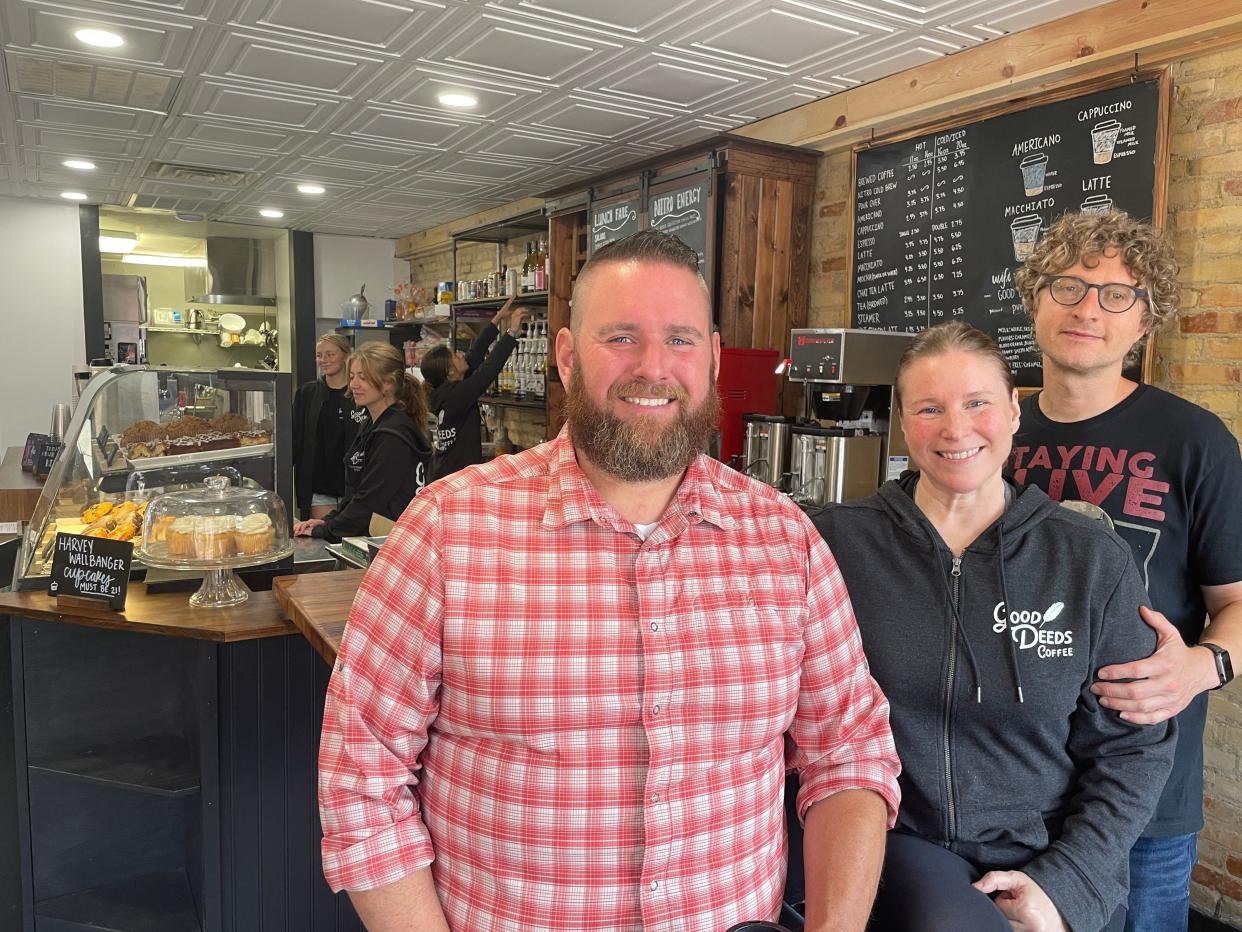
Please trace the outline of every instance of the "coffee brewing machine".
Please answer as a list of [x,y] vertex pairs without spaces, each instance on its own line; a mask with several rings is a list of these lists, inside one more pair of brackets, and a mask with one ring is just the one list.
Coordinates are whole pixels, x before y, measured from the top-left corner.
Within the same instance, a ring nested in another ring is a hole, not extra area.
[[786,490],[800,505],[813,506],[859,499],[875,492],[880,484],[908,467],[908,450],[895,412],[894,384],[899,358],[913,340],[913,334],[844,328],[836,329],[792,329],[791,346],[785,374],[788,380],[804,384],[804,408],[802,417],[789,427],[789,463]]

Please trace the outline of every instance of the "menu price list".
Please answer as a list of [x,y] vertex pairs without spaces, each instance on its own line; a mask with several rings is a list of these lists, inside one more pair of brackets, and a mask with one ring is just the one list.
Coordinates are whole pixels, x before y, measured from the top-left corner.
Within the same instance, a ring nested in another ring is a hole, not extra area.
[[854,327],[915,332],[949,319],[963,319],[993,336],[1011,361],[1020,385],[1037,385],[1040,380],[1040,356],[1032,338],[1028,315],[1013,285],[1013,271],[1032,253],[1044,230],[1065,211],[1104,212],[1115,205],[1140,218],[1151,216],[1159,82],[1147,81],[1068,99],[858,153],[857,157],[852,293]]

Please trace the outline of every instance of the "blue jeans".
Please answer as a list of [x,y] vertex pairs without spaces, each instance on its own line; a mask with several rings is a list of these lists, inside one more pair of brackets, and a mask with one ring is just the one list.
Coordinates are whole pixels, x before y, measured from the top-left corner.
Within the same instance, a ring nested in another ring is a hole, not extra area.
[[1130,853],[1130,881],[1129,910],[1124,932],[1186,932],[1190,903],[1190,876],[1196,857],[1197,834],[1179,836],[1139,838]]

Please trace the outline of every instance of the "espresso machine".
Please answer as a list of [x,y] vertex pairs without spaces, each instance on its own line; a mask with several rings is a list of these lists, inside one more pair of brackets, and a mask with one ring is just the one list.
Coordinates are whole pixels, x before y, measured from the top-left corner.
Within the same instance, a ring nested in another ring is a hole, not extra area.
[[908,452],[894,408],[893,386],[899,358],[913,340],[913,334],[844,328],[838,329],[792,329],[791,348],[785,375],[789,381],[804,384],[804,414],[790,429],[789,479],[786,490],[799,505],[814,506],[859,499],[875,492],[881,483],[900,474],[908,465]]

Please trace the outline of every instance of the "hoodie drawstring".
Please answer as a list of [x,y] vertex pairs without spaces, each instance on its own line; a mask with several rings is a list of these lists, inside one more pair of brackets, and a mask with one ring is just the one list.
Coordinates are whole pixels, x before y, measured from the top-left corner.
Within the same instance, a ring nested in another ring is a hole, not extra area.
[[[1007,590],[1005,570],[1005,551],[1003,529],[1003,520],[997,524],[998,550],[998,562],[1001,592],[1005,607],[1005,613],[1010,612],[1010,603]],[[1012,633],[1006,624],[1005,634],[1008,644],[1012,672],[1016,688],[1018,703],[1024,703],[1024,696],[1018,654]]]

